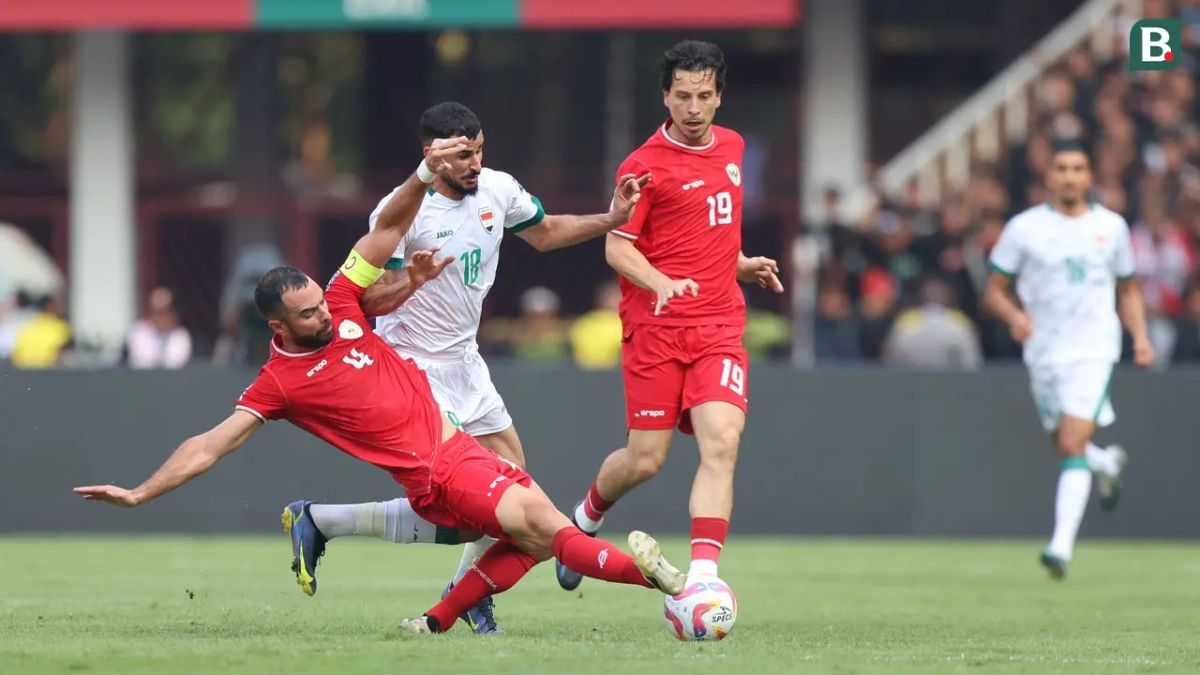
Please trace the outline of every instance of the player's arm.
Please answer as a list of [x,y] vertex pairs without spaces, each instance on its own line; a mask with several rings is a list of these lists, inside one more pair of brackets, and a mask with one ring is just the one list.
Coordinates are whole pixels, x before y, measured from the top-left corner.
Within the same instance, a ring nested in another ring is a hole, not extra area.
[[777,293],[781,293],[785,290],[778,276],[779,271],[777,261],[763,256],[749,257],[739,250],[737,266],[737,274],[739,282],[748,283],[755,283],[761,287],[769,289]]
[[989,276],[982,303],[985,310],[1001,320],[1008,326],[1013,339],[1020,343],[1024,343],[1032,333],[1032,322],[1030,318],[1017,303],[1012,294],[1012,277],[1005,273],[994,270]]
[[572,215],[548,215],[538,224],[522,230],[516,234],[541,252],[574,245],[596,237],[628,222],[634,207],[640,198],[640,191],[652,177],[648,173],[638,177],[631,173],[619,177],[608,213],[582,216]]
[[621,236],[611,235],[606,238],[606,260],[610,266],[622,276],[639,287],[657,293],[655,312],[657,316],[670,299],[681,296],[690,291],[693,296],[698,295],[699,285],[690,278],[680,279],[672,279],[654,267],[636,246],[634,241]]
[[[369,275],[354,272],[355,265],[348,264],[342,269],[364,288],[378,279],[380,272],[410,228],[423,200],[428,185],[436,174],[448,172],[450,168],[449,159],[467,148],[468,139],[460,137],[452,139],[435,139],[430,146],[422,167],[393,192],[377,216],[374,228],[357,241],[354,248],[358,261],[368,263],[362,271],[373,273],[373,278],[363,283]],[[425,181],[417,174],[424,174]]]
[[1117,281],[1117,298],[1118,312],[1123,324],[1132,336],[1134,361],[1137,365],[1145,367],[1151,365],[1155,357],[1155,351],[1149,339],[1145,315],[1144,303],[1138,280],[1134,275]]
[[157,471],[133,490],[111,485],[84,486],[74,488],[74,492],[89,500],[97,500],[124,507],[133,507],[151,500],[180,486],[210,469],[218,461],[244,444],[262,425],[259,418],[248,412],[239,409],[218,425],[208,431],[185,440]]
[[423,285],[437,276],[455,260],[451,256],[435,262],[435,253],[431,251],[417,251],[405,261],[404,269],[387,269],[376,282],[366,289],[360,302],[364,314],[369,317],[382,316],[392,313],[406,301]]

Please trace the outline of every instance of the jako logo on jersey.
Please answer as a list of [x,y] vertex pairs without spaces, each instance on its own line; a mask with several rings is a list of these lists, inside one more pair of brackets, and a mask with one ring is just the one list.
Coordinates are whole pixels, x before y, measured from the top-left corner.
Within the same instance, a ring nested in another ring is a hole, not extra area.
[[740,186],[741,180],[740,169],[735,163],[729,163],[725,168],[727,174],[732,183],[736,186]]
[[488,233],[492,232],[494,224],[494,213],[490,207],[481,208],[478,213],[480,221],[484,228]]
[[599,552],[597,560],[600,569],[604,569],[605,564],[608,558],[608,549],[603,549]]
[[339,326],[339,336],[344,339],[351,340],[357,339],[363,336],[364,333],[362,328],[354,322],[349,320],[343,320]]
[[436,238],[439,239],[445,238],[454,234],[453,230],[443,230],[436,233]]
[[322,359],[317,365],[307,372],[307,377],[311,378],[312,377],[326,367],[328,363],[327,359]]
[[701,179],[687,183],[682,186],[682,190],[686,191],[700,187],[704,186],[704,180]]
[[647,417],[665,417],[665,410],[641,410],[634,416]]
[[352,349],[349,354],[343,358],[343,362],[360,370],[367,366],[374,365],[373,359],[365,353],[361,352],[356,349]]
[[1177,19],[1145,19],[1137,22],[1132,26],[1130,34],[1129,63],[1130,69],[1136,71],[1170,70],[1176,67],[1176,56],[1181,53],[1181,22]]

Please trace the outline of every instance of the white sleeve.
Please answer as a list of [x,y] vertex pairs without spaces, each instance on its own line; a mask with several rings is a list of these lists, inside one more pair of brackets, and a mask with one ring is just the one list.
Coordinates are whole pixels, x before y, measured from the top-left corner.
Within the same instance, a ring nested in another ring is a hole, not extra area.
[[1013,277],[1019,274],[1023,259],[1022,246],[1020,240],[1020,229],[1015,221],[1010,221],[1003,230],[999,240],[993,249],[989,257],[989,266],[993,271],[1009,277]]
[[504,218],[504,226],[507,231],[515,233],[538,224],[545,218],[544,210],[540,200],[526,191],[514,177],[503,173],[506,192],[504,196],[506,207]]
[[1116,238],[1116,245],[1112,262],[1112,271],[1119,281],[1133,277],[1136,271],[1135,262],[1129,227],[1123,218],[1118,217]]

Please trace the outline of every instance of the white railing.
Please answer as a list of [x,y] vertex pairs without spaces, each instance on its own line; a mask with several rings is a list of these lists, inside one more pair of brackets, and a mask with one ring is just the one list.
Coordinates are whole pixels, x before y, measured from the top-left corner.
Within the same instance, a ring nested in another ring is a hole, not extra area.
[[[1069,52],[1087,42],[1098,57],[1111,56],[1116,25],[1122,17],[1140,16],[1142,0],[1089,0],[1055,29],[977,92],[938,122],[880,169],[878,183],[887,195],[900,196],[915,180],[921,203],[935,204],[944,192],[960,189],[968,183],[971,159],[994,160],[1011,144],[1025,138],[1030,99],[1039,78]],[[870,186],[863,186],[854,201],[862,203],[870,200]]]

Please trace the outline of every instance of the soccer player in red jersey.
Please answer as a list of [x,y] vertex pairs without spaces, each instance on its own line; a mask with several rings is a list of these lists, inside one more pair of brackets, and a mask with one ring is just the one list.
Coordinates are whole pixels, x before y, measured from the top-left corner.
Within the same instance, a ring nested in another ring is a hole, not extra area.
[[[743,139],[736,131],[712,124],[725,86],[726,66],[720,48],[708,42],[683,41],[665,52],[660,84],[669,119],[619,167],[618,173],[652,174],[630,221],[608,233],[605,258],[621,274],[622,363],[629,434],[627,445],[608,456],[584,499],[576,507],[572,519],[585,533],[597,533],[605,512],[625,493],[655,475],[665,460],[675,427],[696,435],[701,459],[690,496],[692,562],[688,576],[717,575],[717,561],[726,537],[732,507],[734,470],[748,403],[748,356],[742,344],[746,305],[738,281],[754,283],[782,293],[775,260],[746,256],[741,252]],[[573,591],[583,578],[561,559],[556,568],[562,588]]]
[[[411,225],[429,182],[450,172],[450,158],[468,149],[468,138],[434,140],[416,174],[398,188],[379,216],[375,230],[361,238],[325,291],[296,267],[278,267],[264,274],[256,289],[256,303],[274,332],[271,358],[239,399],[232,415],[212,429],[185,441],[150,478],[132,490],[110,485],[76,487],[84,498],[129,507],[145,503],[197,477],[249,439],[267,420],[285,419],[352,456],[386,470],[403,485],[416,515],[440,527],[482,532],[498,540],[447,596],[422,616],[404,621],[401,628],[414,634],[447,631],[462,612],[486,596],[509,589],[537,563],[554,555],[590,576],[608,581],[654,587],[673,595],[684,588],[685,576],[666,562],[653,539],[641,532],[630,533],[631,557],[607,542],[586,537],[560,512],[528,474],[458,430],[437,408],[426,375],[408,360],[402,358],[371,330],[361,306],[364,291],[382,275],[382,269]],[[627,215],[639,198],[638,181],[630,175],[619,180],[614,202]],[[435,276],[453,258],[437,263],[424,251],[411,280],[417,284]],[[309,554],[295,551],[302,562]]]

